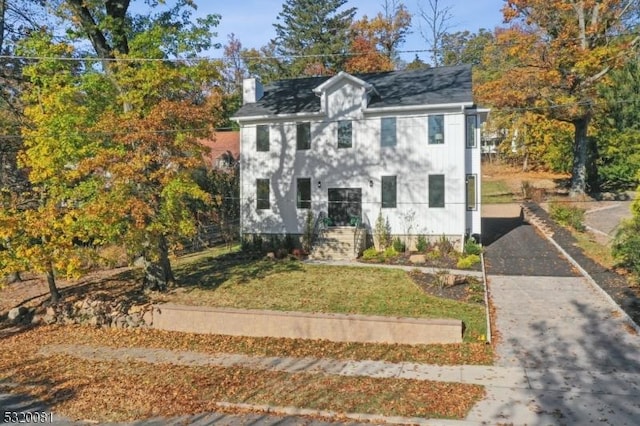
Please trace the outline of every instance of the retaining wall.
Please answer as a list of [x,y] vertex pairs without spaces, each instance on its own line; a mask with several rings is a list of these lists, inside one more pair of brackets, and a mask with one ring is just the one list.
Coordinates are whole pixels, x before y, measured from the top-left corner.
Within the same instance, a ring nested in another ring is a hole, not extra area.
[[386,343],[398,344],[434,344],[461,343],[463,330],[462,320],[442,319],[423,319],[374,316],[252,310],[200,307],[165,304],[155,306],[152,327],[163,330],[209,334],[217,334],[238,336],[322,339],[339,342]]

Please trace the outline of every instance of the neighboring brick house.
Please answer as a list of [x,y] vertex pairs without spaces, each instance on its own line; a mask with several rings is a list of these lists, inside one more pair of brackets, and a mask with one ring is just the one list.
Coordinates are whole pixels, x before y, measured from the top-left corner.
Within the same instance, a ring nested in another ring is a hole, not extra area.
[[341,72],[335,76],[294,79],[275,82],[264,88],[255,78],[244,81],[244,104],[233,118],[240,124],[241,144],[241,234],[302,234],[308,209],[329,217],[333,226],[349,226],[356,217],[371,230],[380,212],[387,219],[394,235],[425,235],[438,238],[444,235],[458,242],[466,236],[481,233],[480,202],[480,127],[489,111],[477,108],[472,99],[472,74],[470,65],[409,71],[401,71],[356,75]]
[[207,146],[210,150],[205,159],[208,167],[224,170],[235,167],[239,163],[240,145],[240,133],[237,131],[217,131],[211,139],[204,139],[200,141],[203,145]]

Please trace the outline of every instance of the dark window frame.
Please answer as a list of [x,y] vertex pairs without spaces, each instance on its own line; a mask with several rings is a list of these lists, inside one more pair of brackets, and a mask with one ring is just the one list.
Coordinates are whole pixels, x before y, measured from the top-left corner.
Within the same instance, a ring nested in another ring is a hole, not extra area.
[[[256,125],[256,152],[268,152],[270,149],[270,130],[269,125]],[[266,136],[266,140],[264,139]]]
[[[446,184],[445,175],[443,174],[433,174],[428,176],[428,186],[429,208],[444,208],[446,204],[445,201],[446,187],[445,182]],[[440,188],[437,188],[436,185],[440,186],[441,184],[441,191],[438,191]]]
[[382,117],[380,124],[381,128],[380,135],[380,141],[381,147],[393,147],[397,145],[397,117]]
[[[311,184],[311,178],[296,178],[296,209],[311,209],[311,195],[312,191]],[[301,182],[308,186],[308,199],[303,199],[303,194],[301,189],[306,189],[301,187]]]
[[[352,120],[338,120],[337,135],[337,147],[340,149],[347,149],[353,147],[353,125]],[[348,145],[344,143],[348,138]]]
[[[477,174],[467,174],[465,179],[466,203],[466,207],[467,211],[476,211],[478,208],[478,195]],[[470,186],[472,180],[473,182],[473,191],[470,191]],[[473,195],[473,199],[471,201],[470,196]]]
[[467,115],[465,119],[466,137],[466,148],[472,149],[477,147],[477,115]]
[[[381,176],[381,208],[397,208],[397,176]],[[392,189],[392,192],[387,192]],[[387,191],[384,190],[387,189]]]
[[[256,181],[256,210],[266,210],[270,209],[270,179],[262,179],[258,178]],[[266,188],[262,187],[266,184]],[[266,194],[262,194],[262,192],[266,192]],[[263,196],[266,195],[266,198]]]
[[[428,132],[428,145],[440,145],[444,144],[446,136],[444,121],[444,114],[438,114],[436,115],[429,115],[428,118],[427,130]],[[439,141],[436,137],[437,134],[442,134],[442,139]],[[437,133],[439,129],[442,133]]]
[[296,150],[309,150],[311,147],[311,122],[300,122],[296,124]]

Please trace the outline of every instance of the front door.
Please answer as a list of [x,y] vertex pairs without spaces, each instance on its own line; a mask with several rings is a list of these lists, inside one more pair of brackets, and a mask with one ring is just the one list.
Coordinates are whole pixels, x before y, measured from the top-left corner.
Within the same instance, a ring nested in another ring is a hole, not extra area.
[[360,188],[330,188],[328,191],[328,215],[334,226],[348,226],[353,224],[351,219],[355,217],[361,220],[362,208],[362,196]]

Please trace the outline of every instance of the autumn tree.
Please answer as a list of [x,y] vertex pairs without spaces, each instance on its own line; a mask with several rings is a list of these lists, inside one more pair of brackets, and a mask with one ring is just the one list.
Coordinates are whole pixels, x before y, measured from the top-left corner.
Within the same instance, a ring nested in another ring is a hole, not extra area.
[[399,58],[397,52],[399,47],[404,41],[409,31],[411,23],[411,17],[404,4],[395,0],[386,0],[383,6],[383,12],[379,12],[371,21],[366,15],[359,20],[353,23],[351,30],[351,40],[350,55],[345,64],[346,72],[359,73],[381,71],[389,71],[395,68]]
[[276,33],[274,43],[277,54],[282,57],[286,73],[285,77],[295,77],[303,75],[321,75],[334,73],[343,69],[349,47],[349,30],[356,12],[355,8],[342,9],[348,0],[285,0],[282,9],[277,18],[278,22],[274,26]]
[[484,63],[493,70],[484,74],[476,92],[478,100],[482,103],[499,108],[523,108],[543,115],[550,119],[570,123],[574,129],[571,195],[585,194],[588,178],[596,175],[595,162],[589,160],[589,126],[593,118],[598,112],[598,85],[607,79],[611,71],[622,66],[629,56],[629,50],[637,48],[639,37],[628,32],[634,22],[637,3],[633,0],[609,0],[605,1],[583,0],[507,0],[503,12],[505,21],[512,25],[497,34],[494,46],[486,51]]
[[[47,30],[31,35],[25,47],[24,55],[41,58],[25,71],[30,85],[26,100],[28,125],[23,127],[25,146],[21,159],[33,186],[35,205],[29,209],[21,209],[18,200],[8,199],[0,217],[2,228],[0,238],[10,241],[12,250],[3,252],[28,263],[29,268],[46,273],[54,302],[60,297],[55,285],[55,274],[73,275],[82,272],[84,246],[117,243],[127,248],[132,255],[142,255],[145,262],[144,286],[161,291],[173,282],[173,276],[168,254],[172,245],[195,231],[195,219],[190,208],[196,200],[207,202],[208,196],[192,179],[192,170],[202,162],[202,147],[197,139],[206,135],[224,117],[221,91],[216,88],[221,80],[219,62],[185,60],[211,46],[211,28],[218,20],[214,15],[193,21],[183,1],[160,13],[133,17],[112,7],[128,7],[129,1],[60,2],[59,14],[67,17],[72,40],[54,42]],[[84,36],[90,41],[97,55],[80,59],[76,44]],[[96,60],[102,63],[102,69],[95,67]]]

